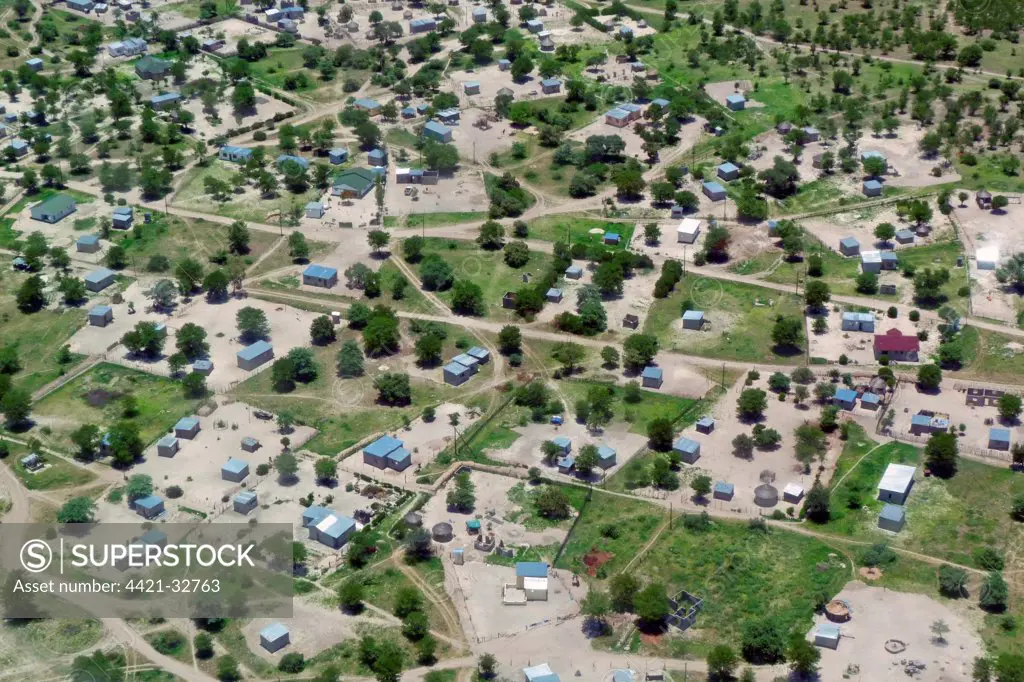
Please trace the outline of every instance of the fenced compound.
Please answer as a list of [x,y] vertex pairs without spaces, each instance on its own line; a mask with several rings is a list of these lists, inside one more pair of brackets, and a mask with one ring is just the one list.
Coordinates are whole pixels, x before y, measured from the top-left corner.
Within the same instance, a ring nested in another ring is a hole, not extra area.
[[674,597],[669,599],[671,612],[667,619],[668,624],[676,627],[682,631],[686,630],[694,624],[698,615],[702,611],[704,602],[703,599],[684,590],[682,590]]

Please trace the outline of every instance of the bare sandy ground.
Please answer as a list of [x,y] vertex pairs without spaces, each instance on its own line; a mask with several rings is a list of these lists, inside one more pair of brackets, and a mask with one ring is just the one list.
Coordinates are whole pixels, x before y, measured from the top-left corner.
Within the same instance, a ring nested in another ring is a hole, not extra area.
[[[547,424],[532,424],[512,429],[522,436],[508,449],[490,451],[489,455],[493,458],[525,467],[539,466],[545,469],[541,447],[544,442],[559,436],[567,436],[572,442],[572,453],[576,455],[583,446],[589,444],[610,446],[617,451],[617,465],[608,470],[608,476],[615,472],[644,446],[646,438],[640,435],[618,430],[608,429],[601,433],[591,434],[584,425],[578,424],[571,415],[567,413],[564,425],[558,426]],[[551,467],[549,473],[555,470]]]
[[[838,252],[840,240],[846,237],[855,237],[861,245],[861,250],[879,249],[883,246],[874,236],[874,230],[879,224],[890,223],[898,230],[914,228],[912,221],[902,220],[898,217],[894,204],[880,207],[872,207],[842,211],[823,217],[801,220],[800,224],[829,248]],[[897,244],[894,240],[884,247],[888,250],[895,250],[929,244],[937,240],[950,237],[953,232],[953,227],[947,218],[941,215],[933,198],[925,198],[933,210],[932,226],[933,230],[928,237],[916,237],[913,243],[905,246]]]
[[[452,177],[442,177],[436,185],[423,185],[401,184],[395,182],[392,169],[392,177],[386,188],[385,210],[387,215],[398,217],[421,213],[466,212],[481,210],[485,211],[488,202],[482,177],[478,170],[461,170]],[[476,130],[467,120],[459,131]],[[414,219],[408,226],[416,227]],[[395,164],[396,168],[403,164]]]
[[[276,33],[266,28],[255,25],[237,18],[230,18],[210,26],[206,26],[193,29],[193,34],[200,42],[209,38],[216,38],[224,41],[225,45],[215,52],[221,56],[229,56],[236,53],[238,41],[244,38],[251,42],[274,42]],[[306,21],[302,25],[300,30],[304,31],[310,22]]]
[[[810,357],[823,357],[835,363],[841,355],[846,355],[851,364],[876,364],[873,348],[874,333],[866,332],[843,331],[841,326],[843,310],[830,309],[827,316],[829,330],[823,334],[817,334],[813,332],[814,317],[805,317],[806,327],[805,331],[810,342]],[[890,319],[880,312],[876,310],[876,330],[881,333],[893,328],[897,329],[906,334],[915,334],[919,331],[929,331],[929,338],[921,343],[920,357],[927,358],[933,353],[939,344],[940,336],[937,329],[938,323],[933,320],[921,320],[915,324],[906,318]],[[885,305],[879,305],[880,310]]]
[[710,98],[724,106],[728,96],[735,94],[742,94],[746,99],[745,108],[753,108],[764,107],[763,103],[756,101],[757,92],[753,90],[753,85],[748,81],[724,81],[706,84],[703,88]]
[[[276,665],[284,655],[297,652],[303,654],[308,659],[343,640],[358,638],[357,625],[393,626],[392,622],[370,612],[358,615],[345,614],[341,609],[329,607],[323,604],[321,594],[294,600],[293,617],[285,619],[261,618],[251,619],[242,629],[248,649]],[[274,623],[280,623],[288,629],[290,644],[271,654],[260,645],[260,630]]]
[[968,263],[972,286],[972,301],[973,315],[1015,323],[1021,303],[1020,296],[1011,290],[1005,288],[996,281],[994,270],[978,270],[975,255],[979,249],[996,247],[1002,262],[1014,253],[1024,251],[1024,204],[1011,204],[1000,213],[977,208],[974,192],[968,192],[969,196],[965,205],[961,206],[958,198],[954,198],[954,215],[963,227],[965,244],[970,258]]
[[[850,603],[853,613],[852,620],[840,625],[841,637],[837,651],[821,647],[821,680],[838,680],[847,677],[866,680],[903,679],[905,662],[910,660],[924,662],[926,667],[916,679],[926,682],[966,681],[971,679],[971,670],[974,658],[983,654],[983,646],[972,623],[944,603],[923,595],[898,592],[878,587],[870,587],[859,581],[851,581],[836,597]],[[931,624],[940,619],[951,627],[945,642],[936,641],[930,630]],[[893,655],[886,651],[885,644],[888,639],[898,639],[906,645],[905,651]],[[816,616],[815,626],[826,621],[824,616]],[[850,672],[849,666],[859,666],[859,674]],[[807,637],[813,641],[813,628]]]
[[624,155],[639,158],[646,158],[643,148],[643,140],[632,130],[637,120],[627,126],[620,128],[606,123],[602,112],[601,116],[586,126],[571,133],[568,138],[581,142],[585,141],[588,137],[596,135],[605,136],[617,135],[626,143]]
[[908,187],[922,187],[959,181],[960,177],[953,168],[945,168],[939,177],[932,175],[932,169],[937,166],[943,167],[942,157],[926,158],[919,150],[919,143],[928,130],[915,124],[903,124],[893,136],[886,135],[861,139],[859,146],[860,151],[874,150],[884,153],[891,167],[896,173],[886,176],[886,183],[893,186]]

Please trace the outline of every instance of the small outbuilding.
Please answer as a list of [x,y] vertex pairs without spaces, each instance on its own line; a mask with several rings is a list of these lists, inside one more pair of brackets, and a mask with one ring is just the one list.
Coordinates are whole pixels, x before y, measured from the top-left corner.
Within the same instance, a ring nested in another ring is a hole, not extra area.
[[598,457],[597,466],[603,470],[607,470],[616,464],[617,454],[614,449],[606,445],[600,445],[598,448]]
[[696,426],[697,431],[704,434],[709,434],[713,432],[715,427],[715,419],[710,416],[705,416],[697,421]]
[[577,280],[581,279],[583,275],[583,270],[581,266],[575,265],[570,265],[564,272],[565,277],[571,279]]
[[472,368],[466,366],[454,361],[445,365],[442,370],[444,383],[453,386],[459,386],[473,376],[474,372]]
[[860,245],[858,240],[852,237],[846,237],[841,239],[839,245],[840,253],[845,256],[854,256],[860,254]]
[[912,230],[906,229],[901,229],[894,234],[895,241],[899,244],[904,245],[913,244],[916,239],[916,235]]
[[113,321],[113,310],[111,306],[107,305],[99,305],[94,307],[89,311],[88,318],[90,326],[104,327],[108,324]]
[[274,623],[267,626],[260,631],[260,644],[268,652],[273,653],[290,644],[290,637],[288,629],[282,623]]
[[997,246],[989,246],[976,249],[976,266],[980,270],[993,270],[997,268],[1000,260],[999,249]]
[[718,177],[723,180],[730,181],[739,177],[740,168],[731,162],[726,162],[719,165],[716,172]]
[[862,408],[870,410],[876,410],[879,406],[881,402],[881,397],[875,393],[869,392],[865,392],[860,396]]
[[692,244],[696,241],[699,235],[701,224],[700,219],[690,218],[685,218],[677,228],[677,243]]
[[978,208],[984,210],[989,210],[992,206],[993,195],[985,189],[982,189],[976,192],[975,198]]
[[833,403],[842,409],[847,410],[852,410],[855,408],[858,395],[854,389],[844,388],[836,391],[833,397]]
[[238,513],[245,515],[256,508],[258,505],[257,493],[247,490],[237,493],[233,498],[233,510]]
[[839,647],[840,631],[839,626],[831,623],[822,623],[815,628],[814,637],[814,644],[819,647],[827,648],[835,650]]
[[719,183],[711,181],[703,182],[702,189],[703,194],[712,201],[719,201],[727,199],[727,193],[724,187]]
[[663,383],[663,369],[659,367],[650,366],[645,367],[641,375],[641,382],[643,387],[659,389]]
[[901,531],[905,524],[906,515],[906,511],[904,507],[892,504],[885,504],[879,515],[877,526],[881,529],[897,533]]
[[702,329],[705,322],[704,312],[695,310],[685,310],[682,316],[682,323],[683,329],[698,330],[698,331]]
[[613,245],[618,246],[621,242],[621,235],[617,233],[613,232],[605,232],[603,239],[604,244],[609,245]]
[[208,359],[199,359],[194,362],[192,366],[193,373],[194,372],[208,376],[212,373],[214,367],[214,363]]
[[561,289],[555,288],[551,288],[547,290],[545,297],[547,301],[553,303],[560,303],[563,297],[563,293]]
[[723,481],[719,481],[714,484],[712,491],[712,495],[714,499],[726,501],[731,501],[734,496],[735,492],[734,484]]
[[261,445],[257,439],[250,436],[246,436],[241,439],[241,449],[246,452],[252,453],[257,451]]
[[335,165],[339,165],[347,161],[349,156],[348,148],[335,148],[328,151],[328,159],[330,164]]
[[133,504],[137,514],[147,519],[151,519],[157,517],[165,511],[164,501],[158,496],[154,495],[150,495],[145,497],[135,500]]
[[465,354],[473,358],[479,364],[485,364],[489,362],[490,357],[490,353],[486,348],[475,346],[467,350]]
[[191,440],[197,435],[201,428],[199,419],[194,417],[183,417],[175,424],[174,431],[174,435],[178,438],[187,439]]
[[559,458],[556,463],[559,473],[565,474],[569,474],[575,469],[575,457],[572,455],[566,455],[566,456]]
[[307,218],[320,219],[324,216],[326,209],[322,201],[310,201],[305,206],[305,214]]
[[261,340],[248,346],[240,351],[236,355],[236,359],[238,367],[248,371],[254,370],[274,358],[273,347],[267,341]]
[[803,486],[793,482],[786,484],[783,490],[783,500],[791,504],[799,504],[803,498],[805,493]]
[[398,471],[402,471],[411,465],[411,454],[404,448],[404,444],[401,440],[385,435],[370,443],[363,451],[363,459],[364,463],[382,470],[388,468]]
[[1011,434],[1009,429],[1003,428],[991,428],[989,432],[988,444],[988,448],[998,450],[1009,450],[1011,443]]
[[65,194],[55,194],[44,201],[31,208],[30,212],[32,219],[52,224],[56,223],[77,210],[77,203],[69,196]]
[[157,442],[157,455],[163,457],[173,457],[179,450],[179,441],[177,437],[170,435],[166,435]]
[[76,251],[80,253],[95,253],[101,249],[100,237],[96,235],[82,235],[76,242]]
[[338,280],[337,268],[316,264],[310,264],[303,272],[303,284],[309,286],[313,286],[325,288],[330,288],[337,284]]
[[518,562],[515,567],[516,575],[516,588],[525,591],[526,601],[546,601],[548,597],[548,583],[549,565],[542,562]]
[[239,483],[245,479],[249,474],[249,466],[247,462],[243,460],[232,457],[221,467],[221,476],[223,480]]
[[866,273],[879,274],[882,270],[882,252],[875,250],[865,251],[860,254],[862,272]]
[[682,461],[689,464],[695,463],[700,456],[701,447],[699,442],[682,436],[673,443],[673,451],[679,454]]
[[39,470],[43,467],[44,463],[41,457],[37,453],[32,453],[23,457],[19,461],[22,467],[22,468],[30,472],[34,472]]
[[887,467],[879,484],[878,491],[878,500],[898,505],[904,505],[913,485],[916,467],[907,465],[890,463]]
[[862,186],[862,193],[868,197],[877,197],[882,195],[883,187],[881,182],[877,180],[871,179],[864,182]]
[[526,682],[560,682],[560,678],[550,667],[547,663],[540,664],[522,669],[524,676]]
[[875,329],[875,318],[873,314],[865,312],[844,312],[842,315],[841,328],[843,331],[866,332],[874,333]]
[[555,445],[559,452],[565,455],[569,454],[572,449],[572,444],[570,439],[565,436],[557,436],[550,441]]
[[741,94],[735,93],[726,97],[726,107],[732,111],[741,111],[745,109],[745,97]]
[[639,328],[639,317],[634,314],[626,314],[623,319],[622,324],[623,327],[635,330]]

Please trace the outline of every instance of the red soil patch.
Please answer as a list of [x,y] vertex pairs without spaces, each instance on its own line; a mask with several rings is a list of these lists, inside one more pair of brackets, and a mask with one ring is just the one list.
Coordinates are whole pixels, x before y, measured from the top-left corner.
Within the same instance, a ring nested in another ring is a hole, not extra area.
[[655,646],[660,643],[661,635],[647,634],[641,633],[640,638],[643,643],[650,646]]
[[583,557],[583,562],[587,569],[588,574],[592,577],[596,576],[599,568],[613,558],[614,554],[607,552],[601,552],[593,549]]

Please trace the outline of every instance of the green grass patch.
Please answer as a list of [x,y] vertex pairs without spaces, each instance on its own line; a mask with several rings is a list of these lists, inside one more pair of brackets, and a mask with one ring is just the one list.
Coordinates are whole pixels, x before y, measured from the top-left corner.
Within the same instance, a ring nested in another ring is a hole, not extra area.
[[427,229],[463,223],[482,222],[487,221],[487,212],[439,212],[437,213],[414,213],[402,216],[387,216],[384,220],[384,227],[403,227]]
[[965,378],[983,379],[1003,383],[1024,383],[1024,353],[1020,350],[1017,339],[992,331],[977,328],[967,325],[961,333],[964,349],[964,361],[961,375]]
[[24,195],[4,214],[10,216],[16,216],[27,207],[36,205],[45,201],[55,195],[62,194],[69,196],[74,199],[77,204],[91,203],[97,199],[92,195],[70,189],[64,189],[48,188],[44,187],[39,189],[37,192]]
[[[530,239],[555,242],[559,241],[572,244],[581,243],[598,245],[603,243],[603,235],[607,232],[619,234],[621,239],[619,247],[611,246],[607,248],[624,248],[631,242],[636,222],[612,222],[590,218],[567,216],[545,216],[528,222]],[[601,233],[592,233],[591,230],[601,230]]]
[[33,472],[24,468],[19,460],[27,451],[18,452],[12,448],[12,459],[17,458],[11,464],[11,469],[28,490],[49,490],[86,485],[96,479],[96,475],[89,471],[71,464],[55,455],[41,454],[46,466],[43,469]]
[[[611,383],[572,380],[560,383],[563,392],[572,403],[587,396],[588,391],[594,386],[603,386],[611,390],[613,397],[613,405],[614,415],[612,423],[628,423],[630,432],[645,435],[647,431],[647,426],[653,419],[666,418],[671,420],[682,419],[686,421],[695,421],[701,414],[691,415],[694,406],[700,405],[701,401],[644,390],[640,390],[641,400],[635,403],[629,403],[624,400],[625,388]],[[571,411],[574,405],[570,404],[566,407]]]
[[[519,507],[519,511],[508,512],[505,517],[508,521],[521,524],[528,530],[542,531],[551,528],[567,528],[572,524],[572,519],[553,519],[541,515],[536,504],[537,498],[549,484],[531,485],[524,483],[518,483],[508,491],[507,497],[510,501]],[[586,488],[575,486],[558,486],[567,497],[570,505],[578,513],[584,506],[588,490]]]
[[[189,258],[195,258],[205,262],[215,255],[228,249],[227,237],[229,226],[200,219],[189,219],[155,213],[151,223],[138,222],[132,229],[125,232],[123,238],[118,239],[116,231],[112,233],[112,241],[123,246],[138,268],[144,268],[149,258],[155,255],[165,255],[172,263]],[[253,263],[276,243],[278,236],[264,231],[250,230],[249,251],[243,256],[247,263]],[[216,266],[208,265],[207,270]]]
[[142,440],[149,443],[168,432],[178,419],[192,413],[198,401],[184,399],[179,383],[170,379],[103,362],[47,396],[33,407],[36,417],[52,417],[60,421],[52,427],[53,439],[68,450],[73,449],[68,435],[81,424],[96,424],[102,429],[123,418],[123,397],[130,394],[136,398],[138,413],[132,419],[139,429]]
[[187,664],[192,664],[192,656],[191,645],[185,635],[177,629],[171,628],[147,634],[145,638],[158,652]]
[[[779,315],[803,318],[802,301],[796,296],[750,285],[711,279],[689,272],[676,286],[674,292],[666,298],[655,300],[648,313],[643,332],[657,336],[663,349],[679,351],[708,357],[747,362],[795,363],[802,359],[802,353],[786,351],[778,352],[771,339],[771,333],[775,320]],[[702,310],[711,322],[711,330],[702,332],[681,330],[682,303],[689,300],[695,309]]]

